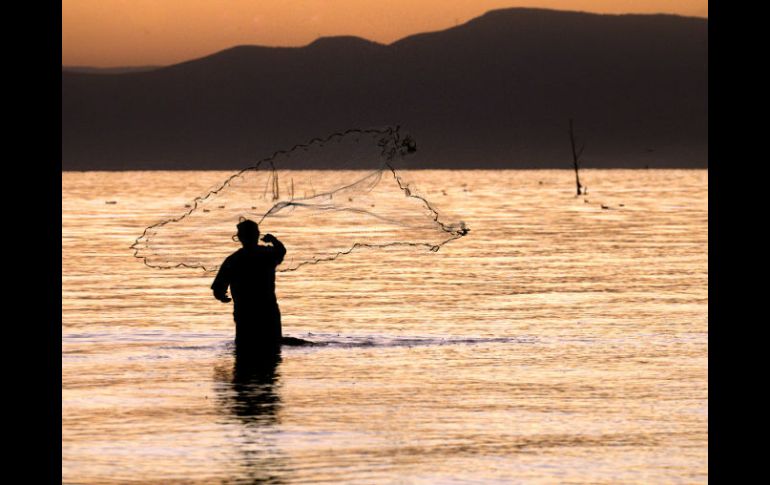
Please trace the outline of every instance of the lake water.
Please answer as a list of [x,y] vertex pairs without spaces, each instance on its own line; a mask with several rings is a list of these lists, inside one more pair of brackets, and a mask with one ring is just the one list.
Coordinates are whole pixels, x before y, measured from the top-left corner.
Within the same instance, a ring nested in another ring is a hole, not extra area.
[[[64,483],[701,483],[707,483],[708,401],[708,173],[704,170],[585,170],[580,177],[589,187],[589,196],[574,197],[574,173],[565,171],[413,171],[404,173],[450,221],[465,220],[471,232],[435,253],[412,249],[360,252],[277,276],[277,291],[285,334],[325,344],[317,347],[286,347],[273,372],[244,379],[234,372],[232,307],[211,298],[212,275],[189,269],[158,270],[145,267],[128,248],[147,226],[184,211],[184,205],[229,174],[222,172],[166,172],[62,173],[62,471]],[[236,242],[222,241],[222,258],[237,248]]]

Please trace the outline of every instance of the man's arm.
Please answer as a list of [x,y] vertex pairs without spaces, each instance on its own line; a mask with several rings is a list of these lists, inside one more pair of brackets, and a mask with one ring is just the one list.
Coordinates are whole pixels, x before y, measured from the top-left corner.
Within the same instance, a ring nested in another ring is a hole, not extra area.
[[265,234],[262,240],[273,245],[276,262],[275,261],[276,266],[281,264],[286,253],[286,248],[276,237],[271,234]]
[[227,295],[227,290],[230,283],[230,261],[228,257],[223,263],[211,287],[215,298],[225,303],[232,301]]

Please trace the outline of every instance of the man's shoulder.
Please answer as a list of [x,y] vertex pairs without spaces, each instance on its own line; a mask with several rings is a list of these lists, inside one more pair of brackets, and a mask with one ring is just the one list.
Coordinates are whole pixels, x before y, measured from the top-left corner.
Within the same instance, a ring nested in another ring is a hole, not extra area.
[[224,263],[232,262],[242,257],[243,248],[241,248],[232,253],[228,256],[225,258]]
[[226,261],[229,260],[232,262],[242,259],[248,259],[256,257],[258,258],[270,255],[275,251],[273,247],[260,245],[248,248],[241,248],[236,251],[226,258]]

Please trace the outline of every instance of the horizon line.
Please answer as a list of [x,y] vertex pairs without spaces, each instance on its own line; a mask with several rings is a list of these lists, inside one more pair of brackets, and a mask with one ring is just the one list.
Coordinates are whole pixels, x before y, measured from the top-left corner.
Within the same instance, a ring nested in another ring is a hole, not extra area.
[[245,47],[251,47],[271,49],[303,49],[311,46],[321,40],[328,39],[348,38],[361,40],[376,45],[387,47],[412,37],[450,31],[464,26],[483,17],[495,12],[524,11],[536,11],[592,15],[608,17],[634,16],[645,17],[663,16],[690,19],[708,20],[708,14],[704,17],[693,15],[685,15],[674,13],[637,13],[633,12],[621,13],[611,13],[593,12],[585,10],[574,10],[533,7],[510,7],[489,10],[462,23],[442,29],[437,30],[417,32],[400,38],[388,43],[383,43],[355,35],[347,34],[320,36],[306,44],[296,45],[238,44],[216,50],[199,56],[162,65],[155,64],[113,65],[98,66],[94,65],[61,65],[62,70],[132,70],[136,69],[147,70],[160,69],[206,58],[233,49]]

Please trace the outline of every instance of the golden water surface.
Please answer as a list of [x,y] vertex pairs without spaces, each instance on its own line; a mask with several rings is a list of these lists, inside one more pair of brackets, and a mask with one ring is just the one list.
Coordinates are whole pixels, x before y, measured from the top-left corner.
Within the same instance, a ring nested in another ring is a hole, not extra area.
[[[134,258],[129,247],[146,226],[185,211],[184,205],[229,175],[223,172],[167,172],[63,173],[62,195],[62,470],[64,483],[707,483],[708,171],[586,170],[580,178],[590,188],[587,197],[574,197],[574,173],[563,171],[413,171],[404,173],[450,222],[464,221],[471,232],[434,253],[414,248],[354,252],[333,262],[307,266],[276,276],[284,334],[323,343],[314,347],[286,347],[272,377],[243,380],[234,373],[232,307],[214,300],[209,289],[213,275],[190,269],[154,270]],[[296,235],[316,238],[323,230],[297,221]],[[227,239],[220,247],[223,257],[238,247]]]

